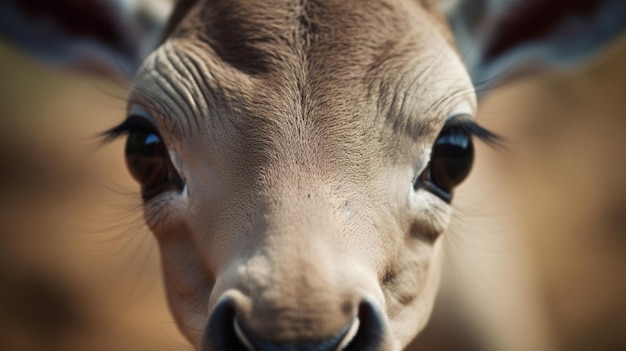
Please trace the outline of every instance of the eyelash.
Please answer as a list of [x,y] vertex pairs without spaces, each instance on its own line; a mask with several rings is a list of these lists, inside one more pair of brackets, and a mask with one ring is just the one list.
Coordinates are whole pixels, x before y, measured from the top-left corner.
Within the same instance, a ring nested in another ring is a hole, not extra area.
[[479,125],[471,116],[462,114],[451,118],[446,122],[446,127],[454,133],[462,133],[471,137],[475,137],[490,146],[498,149],[503,148],[506,141],[503,137]]
[[132,132],[137,131],[149,131],[158,133],[157,128],[150,122],[146,118],[130,115],[125,121],[118,125],[101,133],[100,136],[104,143],[108,143],[112,142],[117,139],[127,135]]

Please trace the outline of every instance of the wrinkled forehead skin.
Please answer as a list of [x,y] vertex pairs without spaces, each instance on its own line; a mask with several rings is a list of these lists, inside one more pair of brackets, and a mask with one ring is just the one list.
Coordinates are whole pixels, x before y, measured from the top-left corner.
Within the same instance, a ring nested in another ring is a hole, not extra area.
[[[155,72],[171,79],[175,88],[194,87],[181,93],[202,94],[182,97],[191,100],[219,100],[222,106],[217,106],[216,101],[207,101],[206,108],[214,110],[225,108],[241,117],[239,121],[257,128],[266,121],[281,126],[303,122],[330,127],[379,123],[376,119],[382,119],[398,133],[408,132],[408,136],[428,135],[442,125],[441,110],[445,110],[441,100],[452,95],[467,99],[473,104],[473,91],[454,49],[453,40],[442,17],[433,7],[416,0],[332,1],[252,0],[181,1],[184,14],[174,21],[166,42],[145,63],[137,79],[137,86],[152,85]],[[202,111],[204,121],[228,118]],[[448,103],[457,103],[458,99],[448,99]]]
[[[361,2],[357,0],[296,1],[290,0],[199,0],[181,1],[184,15],[180,15],[166,41],[144,64],[136,79],[137,95],[146,90],[177,114],[166,119],[177,126],[169,126],[182,134],[190,129],[232,137],[229,128],[235,128],[243,141],[272,142],[263,138],[273,133],[282,138],[305,132],[322,139],[317,141],[325,152],[340,153],[342,161],[350,163],[372,160],[377,165],[383,158],[369,157],[357,160],[349,159],[354,154],[361,155],[374,139],[380,142],[379,148],[393,158],[402,157],[396,148],[431,143],[442,125],[450,106],[464,100],[475,106],[473,89],[454,48],[453,40],[440,14],[428,2],[395,0]],[[251,163],[260,160],[254,151],[267,151],[267,144],[248,151]],[[303,150],[291,147],[289,153]],[[291,157],[302,157],[294,152]]]
[[167,204],[167,211],[146,203],[146,220],[160,243],[168,300],[179,327],[196,347],[200,347],[208,317],[219,298],[234,290],[241,296],[241,318],[252,329],[276,342],[327,337],[343,327],[356,308],[348,304],[339,318],[330,308],[366,296],[376,301],[389,324],[395,350],[408,342],[426,323],[437,289],[441,240],[450,213],[448,205],[428,194],[412,200],[408,196],[415,173],[453,107],[464,101],[475,108],[474,91],[441,16],[430,3],[417,1],[291,0],[256,1],[252,0],[198,0],[179,7],[165,42],[145,61],[136,78],[129,107],[142,106],[153,116],[187,187],[183,195],[158,201]]

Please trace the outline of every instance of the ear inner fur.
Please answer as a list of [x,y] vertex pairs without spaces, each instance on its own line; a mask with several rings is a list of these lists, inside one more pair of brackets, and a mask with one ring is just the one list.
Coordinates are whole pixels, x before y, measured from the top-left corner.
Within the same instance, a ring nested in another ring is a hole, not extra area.
[[549,35],[558,25],[569,17],[580,17],[584,19],[594,13],[601,5],[603,1],[573,0],[525,0],[521,1],[517,0],[506,9],[502,16],[498,17],[490,32],[491,36],[488,40],[484,55],[487,60],[491,60],[513,48]]

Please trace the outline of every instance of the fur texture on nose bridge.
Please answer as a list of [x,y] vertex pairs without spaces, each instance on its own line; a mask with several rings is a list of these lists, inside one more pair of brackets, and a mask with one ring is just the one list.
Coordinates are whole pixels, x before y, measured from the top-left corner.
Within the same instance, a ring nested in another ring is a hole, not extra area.
[[336,263],[342,262],[330,251],[309,247],[305,252],[292,242],[282,249],[275,246],[269,246],[259,252],[244,265],[239,268],[239,287],[249,295],[252,302],[249,310],[240,311],[239,319],[258,335],[275,342],[312,341],[319,341],[335,335],[338,331],[355,318],[359,300],[353,289],[357,282],[345,270],[324,263],[331,259]]
[[236,270],[235,284],[251,301],[247,308],[239,312],[242,323],[255,333],[275,343],[300,341],[305,342],[318,342],[334,335],[357,316],[358,306],[366,291],[371,291],[372,283],[376,283],[376,274],[359,268],[360,262],[353,253],[359,252],[358,245],[351,244],[347,240],[346,226],[341,223],[342,214],[337,210],[328,188],[317,180],[313,180],[308,184],[280,183],[268,193],[269,197],[252,227],[249,237],[250,247],[245,250],[247,254]]

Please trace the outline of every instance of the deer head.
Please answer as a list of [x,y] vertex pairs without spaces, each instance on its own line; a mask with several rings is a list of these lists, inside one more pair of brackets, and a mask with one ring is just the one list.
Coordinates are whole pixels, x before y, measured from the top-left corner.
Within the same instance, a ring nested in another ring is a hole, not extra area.
[[[49,2],[31,1],[6,1],[0,7],[0,29],[22,47],[50,61],[112,75],[134,75],[126,121],[106,133],[110,139],[127,133],[126,158],[131,175],[140,183],[146,222],[159,243],[168,298],[177,325],[195,347],[202,350],[399,350],[409,343],[428,321],[438,286],[445,229],[450,218],[454,188],[469,174],[473,157],[472,135],[492,142],[495,136],[474,123],[477,102],[474,85],[461,59],[466,56],[478,82],[496,77],[501,80],[539,68],[573,62],[605,43],[624,23],[623,16],[611,16],[624,2],[608,1],[579,6],[576,1],[530,2],[515,13],[505,11],[511,5],[502,1],[468,1],[446,7],[461,48],[459,52],[451,29],[435,1],[423,0],[298,0],[187,0],[178,2],[166,23],[154,12],[149,16],[135,4],[118,1]],[[523,27],[530,16],[541,19],[538,30]],[[569,35],[579,32],[594,40],[572,43]],[[581,11],[589,18],[584,29],[572,17]],[[609,29],[593,25],[607,20],[613,18]]]

